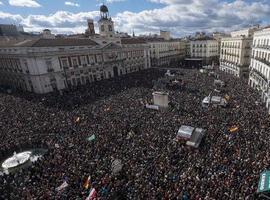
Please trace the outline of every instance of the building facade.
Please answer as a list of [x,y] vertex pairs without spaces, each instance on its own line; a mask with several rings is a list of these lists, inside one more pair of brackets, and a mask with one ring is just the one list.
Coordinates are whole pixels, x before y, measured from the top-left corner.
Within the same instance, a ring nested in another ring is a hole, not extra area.
[[221,39],[220,63],[220,70],[233,75],[237,77],[248,77],[249,71],[251,48],[253,38],[253,34],[255,30],[256,29],[247,29],[243,30],[234,32],[231,33],[231,37],[226,37]]
[[212,64],[213,62],[217,62],[219,54],[218,53],[218,41],[215,40],[211,38],[198,38],[200,39],[191,40],[190,43],[190,58],[188,58],[191,62],[197,60],[199,61],[200,60],[202,65]]
[[149,68],[151,64],[149,45],[144,40],[133,38],[119,38],[115,37],[113,23],[108,16],[108,11],[107,7],[103,5],[100,10],[101,12],[101,19],[99,22],[100,32],[103,34],[93,36],[92,39],[86,38],[47,38],[31,39],[6,45],[0,48],[0,85],[4,85],[23,90],[41,94],[61,90],[67,89],[92,82],[115,77]]
[[264,102],[266,103],[266,107],[270,113],[270,28],[268,28],[260,31],[258,31],[254,33],[252,49],[252,53],[250,67],[249,85],[253,88],[258,90],[261,93],[263,101]]
[[122,41],[121,46],[111,43],[105,46],[101,46],[89,39],[39,39],[35,41],[31,41],[0,49],[0,84],[9,86],[36,93],[47,93],[57,90],[61,90],[86,84],[95,81],[106,79],[149,68],[150,66],[150,52],[148,46],[143,41],[139,41],[132,39],[126,39]]
[[175,39],[166,40],[162,38],[151,38],[153,39],[148,38],[144,40],[149,44],[150,48],[150,52],[151,62],[152,67],[174,67],[179,65],[184,60],[186,53],[185,49],[186,45],[185,41],[181,40]]
[[18,30],[16,26],[17,25],[7,24],[0,24],[0,36],[18,36],[19,34]]

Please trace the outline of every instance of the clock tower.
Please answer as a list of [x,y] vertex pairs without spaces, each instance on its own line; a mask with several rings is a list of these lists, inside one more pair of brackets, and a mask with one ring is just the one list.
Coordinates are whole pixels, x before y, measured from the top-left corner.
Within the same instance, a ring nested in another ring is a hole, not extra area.
[[110,16],[109,18],[109,12],[107,6],[103,4],[100,8],[100,17],[101,17],[99,21],[98,20],[99,27],[99,31],[101,36],[106,37],[114,37],[115,33],[114,28],[114,23],[111,18]]

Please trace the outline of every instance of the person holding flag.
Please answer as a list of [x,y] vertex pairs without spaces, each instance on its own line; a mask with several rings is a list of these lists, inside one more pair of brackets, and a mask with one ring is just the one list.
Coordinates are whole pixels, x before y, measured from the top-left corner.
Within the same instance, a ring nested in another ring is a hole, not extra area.
[[85,199],[88,200],[97,200],[97,192],[95,188],[93,186],[90,190],[90,192],[87,198]]
[[89,189],[90,185],[91,185],[90,180],[91,180],[91,176],[88,176],[88,177],[85,181],[83,185],[83,186],[86,190]]

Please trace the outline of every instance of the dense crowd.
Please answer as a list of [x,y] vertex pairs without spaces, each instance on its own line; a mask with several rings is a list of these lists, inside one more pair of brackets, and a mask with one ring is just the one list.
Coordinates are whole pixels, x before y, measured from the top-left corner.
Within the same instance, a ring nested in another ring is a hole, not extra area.
[[[196,200],[203,199],[255,199],[257,186],[260,172],[269,167],[270,155],[269,118],[257,92],[249,88],[246,80],[232,77],[221,73],[219,78],[227,83],[226,90],[221,95],[227,94],[230,98],[228,107],[224,108],[211,107],[202,109],[201,103],[203,98],[213,91],[213,85],[214,77],[210,77],[206,74],[200,74],[198,70],[181,69],[177,76],[186,83],[186,87],[169,91],[170,108],[163,111],[147,110],[144,105],[152,102],[153,81],[164,76],[164,71],[151,69],[110,80],[105,80],[59,94],[39,95],[20,93],[11,95],[0,92],[0,156],[2,160],[14,152],[30,147],[41,147],[49,149],[46,155],[31,166],[12,173],[0,176],[0,199],[64,199],[85,200],[90,190],[83,187],[85,180],[90,176],[90,188],[96,188],[98,199],[154,199]],[[186,146],[185,141],[175,141],[177,131],[182,124],[206,129],[205,138],[198,149]],[[121,159],[123,167],[120,173],[116,174],[112,172],[111,164],[116,159]],[[65,181],[69,183],[67,187],[60,191],[55,190]],[[239,130],[232,133],[228,129],[233,126],[237,126]],[[94,134],[96,138],[90,142],[86,139]]]

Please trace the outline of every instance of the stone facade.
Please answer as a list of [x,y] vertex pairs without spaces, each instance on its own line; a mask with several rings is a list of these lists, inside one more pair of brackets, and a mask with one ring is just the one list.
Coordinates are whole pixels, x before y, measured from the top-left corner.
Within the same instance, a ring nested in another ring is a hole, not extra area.
[[196,59],[202,59],[203,63],[206,64],[212,64],[212,62],[216,62],[218,59],[218,41],[208,38],[210,39],[201,39],[191,40],[190,43],[190,57]]
[[32,41],[14,45],[10,47],[0,48],[0,84],[36,93],[46,93],[58,90],[66,89],[80,85],[86,84],[92,82],[110,78],[145,69],[150,67],[150,52],[147,44],[143,42],[132,39],[123,40],[120,45],[112,43],[102,46],[89,39],[39,39],[34,42]]
[[226,37],[221,39],[220,63],[220,70],[233,75],[237,77],[242,77],[240,76],[248,77],[249,71],[251,48],[253,37],[254,29],[246,29],[244,30],[237,31],[231,33],[231,37]]
[[264,102],[266,103],[266,106],[270,113],[270,28],[268,28],[254,33],[253,43],[252,48],[252,53],[250,67],[249,85],[253,88],[257,89],[261,93],[263,101]]
[[185,41],[175,39],[167,40],[166,40],[159,38],[148,39],[150,38],[144,40],[149,44],[150,48],[151,63],[152,67],[167,67],[178,66],[180,62],[184,60],[186,53],[185,49],[186,45]]

